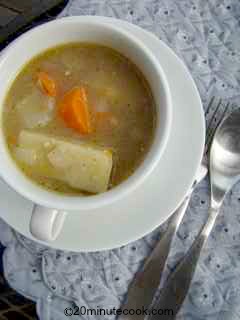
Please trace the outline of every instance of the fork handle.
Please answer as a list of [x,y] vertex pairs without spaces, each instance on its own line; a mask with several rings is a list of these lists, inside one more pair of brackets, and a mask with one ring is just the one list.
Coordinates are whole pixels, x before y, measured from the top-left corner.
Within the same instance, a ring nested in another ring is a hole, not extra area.
[[[181,206],[177,209],[172,218],[166,231],[160,239],[150,255],[147,259],[142,270],[139,271],[130,286],[127,297],[127,299],[122,307],[122,310],[126,309],[127,310],[131,309],[136,310],[143,307],[148,308],[152,301],[157,288],[158,288],[169,252],[170,248],[173,238],[185,212],[189,202],[190,195],[185,198],[185,199]],[[117,320],[129,320],[134,317],[122,314]],[[146,315],[142,314],[137,316],[137,320],[144,320],[145,316]]]
[[[154,304],[153,307],[154,310],[165,310],[165,315],[156,315],[152,313],[148,320],[174,320],[183,303],[187,294],[196,269],[199,259],[200,254],[204,246],[213,227],[215,221],[219,211],[211,207],[209,217],[199,234],[195,240],[187,253],[181,261],[177,265],[175,269],[169,277],[166,282],[163,288],[160,292],[160,296]],[[166,310],[170,310],[170,312],[166,312]]]

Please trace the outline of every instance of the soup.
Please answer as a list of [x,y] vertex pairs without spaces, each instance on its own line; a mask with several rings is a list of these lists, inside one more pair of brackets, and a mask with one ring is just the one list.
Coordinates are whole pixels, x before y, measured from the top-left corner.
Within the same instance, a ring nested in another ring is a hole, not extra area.
[[3,128],[9,150],[12,157],[17,165],[27,177],[39,185],[52,191],[70,194],[94,194],[103,192],[116,186],[129,177],[143,161],[152,143],[155,129],[156,113],[154,101],[148,84],[144,77],[135,65],[125,57],[112,49],[94,44],[76,43],[53,48],[36,57],[26,64],[12,84],[6,97],[3,109]]

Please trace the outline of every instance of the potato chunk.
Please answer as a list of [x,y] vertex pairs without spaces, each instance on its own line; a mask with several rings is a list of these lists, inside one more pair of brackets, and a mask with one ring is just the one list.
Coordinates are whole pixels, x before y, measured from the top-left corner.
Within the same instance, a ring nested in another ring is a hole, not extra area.
[[38,89],[34,90],[28,95],[21,100],[16,104],[16,108],[18,115],[22,122],[25,127],[31,129],[33,128],[46,126],[53,118],[54,100],[52,97],[44,96]]
[[14,152],[14,154],[17,160],[21,163],[22,163],[26,165],[30,165],[30,166],[34,165],[35,162],[36,164],[37,156],[36,151],[33,149],[29,149],[17,147],[15,147]]
[[[20,134],[19,139],[19,145],[21,148],[36,149],[42,154],[44,154],[42,167],[48,167],[48,170],[38,169],[39,163],[36,166],[36,170],[41,174],[42,172],[44,176],[57,179],[66,183],[72,187],[83,191],[87,191],[93,193],[98,193],[106,191],[108,187],[112,166],[112,155],[110,151],[85,143],[80,143],[77,141],[72,141],[37,132],[27,130],[23,130]],[[50,174],[48,174],[49,170],[49,164],[52,168]],[[35,165],[33,162],[33,168]]]

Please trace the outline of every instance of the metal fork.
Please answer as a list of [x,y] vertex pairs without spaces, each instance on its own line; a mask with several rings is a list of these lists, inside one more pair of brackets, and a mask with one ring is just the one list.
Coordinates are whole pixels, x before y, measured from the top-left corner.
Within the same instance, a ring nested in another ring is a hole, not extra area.
[[[173,320],[181,307],[188,292],[195,269],[193,265],[186,269],[189,270],[189,274],[183,274],[182,270],[186,270],[185,266],[187,263],[191,264],[191,255],[193,255],[191,247],[188,252],[184,257],[177,265],[177,266],[167,280],[165,285],[160,292],[159,299],[154,303],[153,308],[154,310],[164,309],[173,311],[174,316],[170,312],[163,315],[159,316],[151,314],[147,320]],[[217,122],[216,119],[216,114],[220,112],[220,108],[222,104],[222,100],[219,100],[214,111],[211,119],[209,122],[208,126],[206,139],[205,152],[203,160],[204,165],[206,166],[208,158],[208,154],[210,149],[211,142],[217,127],[225,116],[229,109],[230,103],[226,103]],[[181,288],[181,295],[175,296],[172,293],[175,285],[179,284]],[[206,116],[214,104],[216,99],[213,97],[210,102],[206,111]],[[183,278],[184,280],[184,285],[183,282]]]
[[[136,310],[143,307],[147,309],[152,302],[155,293],[160,283],[162,275],[170,249],[172,241],[182,220],[190,199],[190,197],[195,187],[207,174],[207,161],[206,155],[209,149],[210,143],[214,133],[215,129],[225,114],[228,106],[224,107],[221,118],[216,124],[215,117],[221,106],[221,101],[219,101],[216,106],[209,122],[206,137],[206,141],[205,154],[202,161],[191,189],[182,203],[174,213],[164,234],[158,242],[150,255],[146,260],[142,269],[137,274],[133,281],[130,285],[127,298],[122,308],[128,310],[132,309]],[[212,98],[205,113],[206,117],[215,102],[215,98]],[[131,318],[130,317],[122,315],[119,320]],[[138,316],[138,320],[144,319],[144,314]]]

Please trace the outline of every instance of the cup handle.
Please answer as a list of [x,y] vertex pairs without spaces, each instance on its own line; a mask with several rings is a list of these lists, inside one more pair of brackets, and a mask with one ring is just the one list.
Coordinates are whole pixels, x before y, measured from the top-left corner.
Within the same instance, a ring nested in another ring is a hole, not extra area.
[[31,218],[30,225],[30,231],[34,237],[35,237],[40,240],[50,242],[56,240],[63,226],[64,222],[67,212],[49,208],[37,205],[34,205]]

